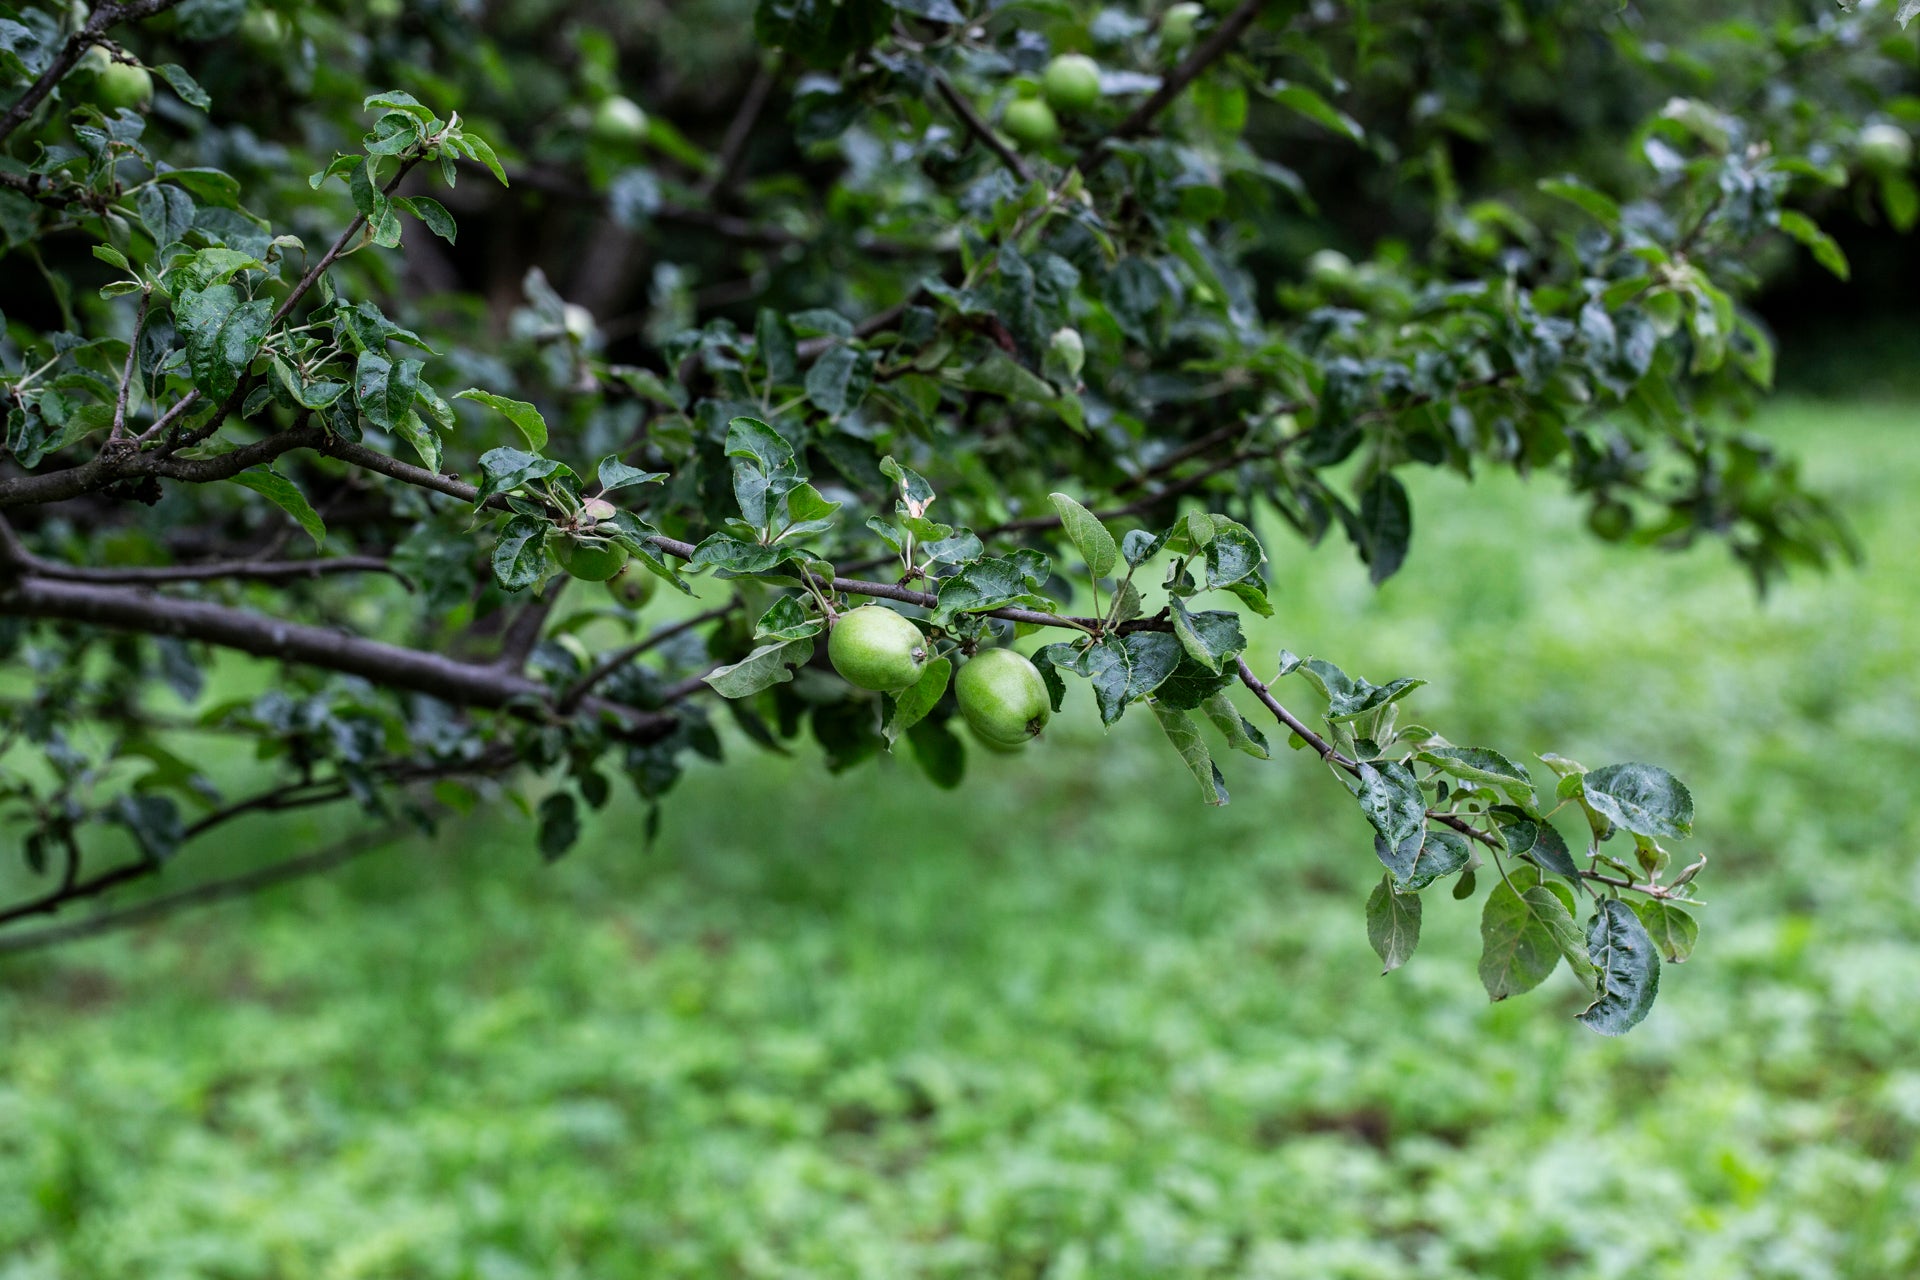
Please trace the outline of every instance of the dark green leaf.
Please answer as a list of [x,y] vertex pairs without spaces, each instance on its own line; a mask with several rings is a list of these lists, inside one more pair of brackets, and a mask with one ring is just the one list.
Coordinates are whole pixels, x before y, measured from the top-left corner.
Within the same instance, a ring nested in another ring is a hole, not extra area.
[[1598,906],[1587,932],[1587,951],[1597,976],[1597,998],[1578,1018],[1591,1028],[1604,1035],[1621,1035],[1644,1019],[1658,994],[1661,961],[1653,939],[1632,909],[1617,899],[1605,899]]
[[1398,762],[1361,763],[1358,773],[1359,782],[1358,799],[1364,815],[1389,848],[1399,850],[1420,835],[1424,828],[1426,807],[1421,790],[1411,771]]
[[815,640],[809,637],[767,644],[755,649],[740,661],[719,668],[703,677],[704,681],[724,697],[741,698],[750,696],[774,685],[791,681],[794,670],[811,659],[815,650]]
[[1478,971],[1491,1000],[1500,1001],[1531,990],[1549,976],[1563,954],[1563,945],[1578,938],[1573,919],[1561,899],[1539,884],[1537,872],[1523,866],[1494,885],[1483,912],[1481,928],[1483,952]]
[[510,591],[521,590],[538,582],[547,570],[544,541],[548,527],[545,522],[527,515],[514,515],[502,530],[491,559],[494,575],[501,588]]
[[536,406],[528,402],[508,398],[476,388],[470,388],[454,394],[453,400],[472,400],[500,412],[519,429],[528,442],[529,448],[537,452],[545,448],[548,440],[548,429],[543,416]]
[[1198,783],[1203,801],[1211,806],[1222,806],[1228,803],[1228,795],[1197,725],[1187,711],[1170,708],[1155,700],[1149,700],[1149,705],[1170,742]]
[[1695,808],[1689,790],[1666,770],[1647,764],[1629,763],[1608,766],[1588,772],[1584,778],[1585,800],[1595,811],[1627,830],[1648,836],[1684,837],[1690,835]]
[[318,547],[324,544],[326,533],[324,522],[299,489],[290,481],[266,467],[256,467],[242,472],[232,477],[232,482],[260,493],[287,512]]
[[1183,653],[1178,642],[1171,634],[1156,632],[1135,632],[1119,638],[1109,637],[1090,647],[1079,659],[1079,668],[1092,683],[1103,724],[1111,726],[1121,717],[1127,704],[1155,691],[1178,667]]
[[195,386],[214,403],[222,403],[235,390],[242,374],[257,353],[267,332],[273,306],[266,298],[243,302],[237,289],[227,284],[218,284],[204,290],[187,291],[176,297],[175,321],[185,339],[188,358]]
[[1383,974],[1403,966],[1414,952],[1419,940],[1423,905],[1416,894],[1395,892],[1392,876],[1386,876],[1376,887],[1367,901],[1366,914],[1369,941],[1383,963]]
[[1066,533],[1087,564],[1091,576],[1096,579],[1107,577],[1117,564],[1119,553],[1114,539],[1103,523],[1089,510],[1065,493],[1055,492],[1048,496],[1059,515]]
[[1191,658],[1212,672],[1218,672],[1246,647],[1237,615],[1227,611],[1205,611],[1192,614],[1178,597],[1169,600],[1169,611],[1175,636]]
[[1645,899],[1633,902],[1632,907],[1660,952],[1668,962],[1683,963],[1689,958],[1697,941],[1699,926],[1690,914],[1674,903],[1656,899]]
[[550,863],[559,859],[576,843],[580,833],[580,826],[576,801],[572,794],[564,791],[553,793],[544,798],[538,807],[538,845],[543,858]]

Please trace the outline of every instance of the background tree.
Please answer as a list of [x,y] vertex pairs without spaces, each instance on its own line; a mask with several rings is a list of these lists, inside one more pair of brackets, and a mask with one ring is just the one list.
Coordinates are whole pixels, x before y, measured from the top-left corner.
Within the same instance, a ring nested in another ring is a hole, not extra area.
[[[1255,528],[1348,539],[1379,583],[1402,567],[1415,521],[1399,473],[1412,466],[1547,473],[1588,498],[1597,536],[1662,548],[1718,536],[1758,582],[1850,550],[1846,530],[1786,459],[1737,424],[1772,379],[1774,342],[1742,302],[1796,243],[1842,277],[1847,259],[1815,218],[1847,206],[1905,229],[1920,214],[1899,87],[1915,51],[1886,15],[1782,3],[1772,24],[1657,4],[974,5],[960,0],[762,0],[761,4],[256,7],[227,0],[129,0],[93,8],[0,8],[0,232],[5,244],[7,467],[0,481],[0,634],[21,696],[9,703],[0,797],[36,885],[0,922],[43,915],[157,872],[196,837],[242,814],[343,802],[416,822],[520,797],[516,775],[546,774],[538,843],[557,858],[620,776],[649,800],[670,790],[686,754],[720,755],[716,714],[763,748],[811,734],[834,770],[900,750],[940,786],[961,785],[970,749],[1020,750],[1069,695],[1155,718],[1205,803],[1227,802],[1226,750],[1267,760],[1266,721],[1352,791],[1385,872],[1367,904],[1368,929],[1388,969],[1412,953],[1428,885],[1484,896],[1482,980],[1495,1000],[1535,987],[1564,957],[1594,992],[1588,1025],[1615,1034],[1644,1017],[1667,959],[1694,946],[1693,881],[1705,857],[1672,860],[1694,817],[1684,785],[1652,764],[1584,765],[1546,752],[1547,790],[1509,752],[1457,744],[1400,714],[1418,678],[1372,682],[1319,658],[1246,656],[1240,617],[1284,609],[1287,556],[1266,551]],[[193,727],[238,735],[282,770],[269,790],[222,796],[170,736],[164,689],[195,702],[230,650],[281,664],[273,688],[199,711]],[[656,582],[701,600],[652,623]]]

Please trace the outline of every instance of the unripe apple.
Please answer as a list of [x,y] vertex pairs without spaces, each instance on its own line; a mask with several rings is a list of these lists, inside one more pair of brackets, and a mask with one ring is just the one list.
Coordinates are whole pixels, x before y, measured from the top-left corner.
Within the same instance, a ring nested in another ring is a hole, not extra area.
[[1904,170],[1912,163],[1913,143],[1910,135],[1900,127],[1887,123],[1874,123],[1861,130],[1858,141],[1858,148],[1861,159],[1872,168],[1883,170]]
[[1311,255],[1307,263],[1307,273],[1310,279],[1323,286],[1335,286],[1350,283],[1354,276],[1354,265],[1347,255],[1335,249],[1323,248]]
[[1051,704],[1043,677],[1030,661],[1011,649],[991,649],[978,654],[964,665],[955,679],[955,696],[966,723],[978,736],[998,746],[1017,747],[1041,732],[1051,717]]
[[1002,743],[986,737],[969,727],[969,735],[978,746],[992,753],[1004,755],[1018,755],[1025,749],[1025,739],[1017,744]]
[[142,66],[111,62],[97,74],[93,98],[108,111],[123,109],[142,110],[151,103],[154,90],[151,74]]
[[1070,378],[1077,380],[1084,366],[1085,356],[1084,342],[1078,330],[1071,327],[1062,327],[1052,334],[1049,341],[1050,349]]
[[1634,529],[1634,517],[1632,509],[1626,504],[1615,499],[1601,499],[1590,511],[1588,517],[1589,529],[1601,540],[1612,543],[1624,540]]
[[880,605],[866,605],[844,613],[834,622],[829,639],[828,656],[837,673],[857,688],[898,694],[919,682],[930,653],[925,637],[914,624],[897,612]]
[[272,8],[257,6],[249,8],[240,23],[239,32],[245,42],[257,48],[270,48],[284,43],[287,35],[287,26],[281,14]]
[[598,139],[609,144],[628,145],[637,143],[645,138],[648,128],[647,116],[643,110],[629,98],[616,95],[604,99],[596,106],[592,122],[592,133]]
[[1047,102],[1059,111],[1071,114],[1085,111],[1095,105],[1100,96],[1100,68],[1093,59],[1083,54],[1065,54],[1053,58],[1043,73],[1042,86]]
[[1160,36],[1163,47],[1174,50],[1181,49],[1192,42],[1197,21],[1204,11],[1199,3],[1184,2],[1171,5],[1163,15],[1160,26]]
[[1048,103],[1038,98],[1017,98],[1006,106],[1002,116],[1002,126],[1014,141],[1028,148],[1044,147],[1059,139],[1059,128],[1057,118]]
[[585,581],[604,582],[619,574],[628,564],[629,554],[623,547],[604,539],[583,539],[574,535],[560,535],[553,547],[556,560],[569,575]]
[[619,573],[607,581],[609,591],[616,601],[629,610],[638,611],[644,608],[656,594],[659,580],[656,574],[630,561]]
[[570,527],[557,532],[552,544],[555,558],[567,573],[582,580],[601,582],[611,579],[625,568],[630,560],[629,552],[613,540],[620,529],[614,519],[618,509],[602,498],[586,499]]

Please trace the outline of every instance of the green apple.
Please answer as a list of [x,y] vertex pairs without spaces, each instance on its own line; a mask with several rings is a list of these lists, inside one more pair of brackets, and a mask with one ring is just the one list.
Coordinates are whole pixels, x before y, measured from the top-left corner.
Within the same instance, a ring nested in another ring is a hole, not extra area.
[[1633,530],[1635,521],[1632,509],[1626,504],[1615,499],[1602,499],[1589,511],[1588,522],[1590,530],[1601,540],[1612,543],[1624,540]]
[[1199,3],[1184,2],[1171,5],[1163,15],[1160,26],[1160,36],[1163,47],[1170,49],[1182,49],[1193,41],[1197,21],[1204,11]]
[[608,590],[616,601],[629,610],[638,611],[644,608],[657,593],[659,578],[655,573],[629,561],[617,574],[607,580]]
[[1085,350],[1083,338],[1077,329],[1070,327],[1061,327],[1050,336],[1049,343],[1051,352],[1070,378],[1077,380],[1084,366]]
[[1053,58],[1042,75],[1042,87],[1048,104],[1059,111],[1071,114],[1085,111],[1094,106],[1100,96],[1100,67],[1092,58],[1082,54],[1065,54]]
[[1310,279],[1323,286],[1330,287],[1351,283],[1354,277],[1354,265],[1347,255],[1335,249],[1323,248],[1311,255],[1307,262],[1307,274]]
[[835,620],[829,637],[828,656],[837,673],[857,688],[898,694],[919,682],[930,653],[925,637],[915,625],[899,613],[880,605],[867,605],[846,612]]
[[626,567],[630,558],[628,551],[613,540],[620,530],[616,521],[617,509],[604,499],[592,498],[585,501],[570,525],[557,531],[551,545],[555,558],[567,573],[581,580],[603,582],[612,579]]
[[1024,147],[1033,148],[1045,147],[1059,138],[1059,127],[1057,118],[1047,102],[1039,98],[1022,97],[1006,105],[1002,117],[1002,126],[1010,137]]
[[1025,749],[1025,739],[1017,744],[1001,743],[985,737],[969,727],[969,735],[976,745],[994,754],[1007,755],[1018,755]]
[[556,541],[553,548],[556,560],[569,575],[585,581],[605,582],[619,574],[628,564],[629,554],[625,549],[605,539],[563,534]]
[[1861,130],[1858,140],[1858,150],[1863,161],[1873,168],[1884,170],[1904,170],[1910,166],[1913,156],[1913,143],[1910,135],[1900,127],[1887,123],[1875,123]]
[[94,88],[94,99],[107,111],[123,109],[142,110],[151,103],[154,91],[152,76],[145,67],[110,61],[98,74]]
[[1046,685],[1037,668],[1029,660],[1011,649],[991,649],[976,655],[962,667],[955,681],[955,695],[962,714],[971,730],[988,743],[1015,748],[1040,733],[1050,719],[1051,707]]
[[281,45],[287,37],[287,25],[281,14],[274,9],[261,6],[249,7],[238,28],[242,39],[250,45],[262,49]]
[[628,97],[616,95],[604,99],[596,106],[591,125],[593,136],[606,144],[629,145],[643,141],[649,128],[646,113]]

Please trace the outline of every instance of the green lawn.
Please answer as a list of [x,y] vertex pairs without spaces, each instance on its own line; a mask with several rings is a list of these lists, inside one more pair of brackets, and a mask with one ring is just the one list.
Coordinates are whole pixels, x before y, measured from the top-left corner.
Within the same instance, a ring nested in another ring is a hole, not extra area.
[[1377,679],[1421,674],[1417,716],[1461,741],[1666,764],[1694,784],[1710,905],[1696,959],[1668,970],[1653,1017],[1623,1041],[1602,1040],[1571,1020],[1580,999],[1565,970],[1532,997],[1490,1007],[1474,975],[1478,906],[1434,898],[1420,955],[1385,979],[1366,943],[1361,904],[1379,875],[1364,822],[1309,758],[1226,762],[1235,803],[1208,811],[1148,716],[1129,716],[1106,743],[1083,705],[1024,757],[975,759],[965,788],[942,794],[900,765],[829,778],[807,757],[700,770],[670,799],[658,847],[642,848],[638,807],[618,803],[560,867],[542,868],[514,807],[320,881],[39,957],[0,961],[0,1278],[691,1277],[1908,1277],[1920,1272],[1920,815],[1909,795],[1920,764],[1920,586],[1913,580],[1920,437],[1911,409],[1786,404],[1766,420],[1853,514],[1872,556],[1864,570],[1796,581],[1762,605],[1718,548],[1656,558],[1592,545],[1574,507],[1545,488],[1432,480],[1415,494],[1420,537],[1405,573],[1376,594],[1346,549],[1275,544],[1280,615],[1255,642],[1263,667],[1281,642]]

